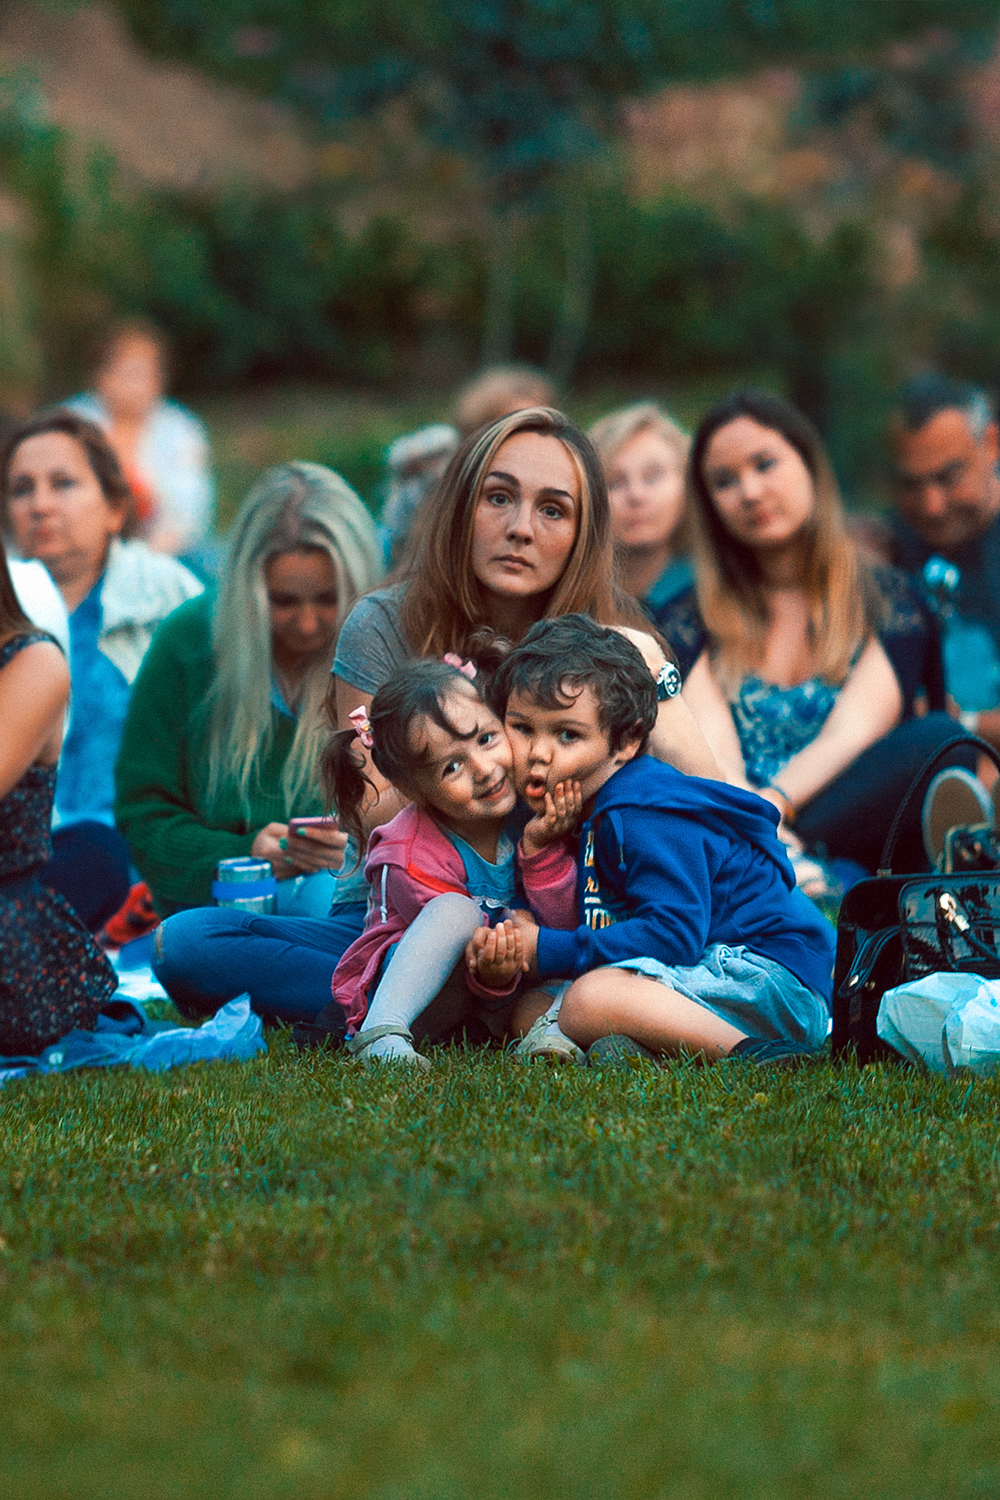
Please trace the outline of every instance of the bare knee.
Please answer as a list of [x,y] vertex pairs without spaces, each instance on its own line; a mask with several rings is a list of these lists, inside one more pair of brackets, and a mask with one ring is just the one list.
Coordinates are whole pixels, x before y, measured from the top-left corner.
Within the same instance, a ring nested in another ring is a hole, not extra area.
[[592,1040],[605,1032],[610,977],[620,971],[605,968],[592,971],[574,981],[564,997],[560,1011],[559,1020],[560,1029],[574,1041],[579,1041],[581,1036]]

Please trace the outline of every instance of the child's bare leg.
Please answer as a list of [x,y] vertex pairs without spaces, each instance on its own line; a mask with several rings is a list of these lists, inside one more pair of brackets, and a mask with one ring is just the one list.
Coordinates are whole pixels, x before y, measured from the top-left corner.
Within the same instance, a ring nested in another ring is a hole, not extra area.
[[653,979],[626,969],[605,968],[593,971],[574,982],[563,1001],[558,1023],[565,1034],[583,1048],[607,1034],[625,1035],[657,1052],[676,1053],[682,1049],[714,1059],[725,1056],[747,1035],[702,1006]]
[[[445,893],[434,898],[424,906],[400,940],[376,990],[358,1034],[359,1038],[377,1027],[388,1025],[408,1028],[434,999],[463,955],[466,944],[483,918],[476,901],[456,893]],[[414,1049],[403,1036],[391,1034],[380,1037],[363,1050],[364,1061],[393,1058],[416,1061]]]
[[552,1006],[553,997],[547,990],[533,989],[519,996],[514,1006],[510,1021],[510,1034],[521,1037],[525,1036],[536,1019],[545,1013]]

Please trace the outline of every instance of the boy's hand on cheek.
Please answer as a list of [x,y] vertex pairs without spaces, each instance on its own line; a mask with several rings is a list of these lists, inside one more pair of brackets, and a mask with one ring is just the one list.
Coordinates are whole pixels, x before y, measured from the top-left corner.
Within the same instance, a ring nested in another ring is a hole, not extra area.
[[537,853],[549,844],[572,830],[581,815],[583,801],[579,782],[558,783],[552,793],[545,792],[544,805],[526,825],[522,838],[525,853],[531,855]]
[[515,909],[512,913],[512,920],[520,937],[522,954],[522,970],[530,977],[537,977],[537,952],[538,926],[529,912],[521,909]]

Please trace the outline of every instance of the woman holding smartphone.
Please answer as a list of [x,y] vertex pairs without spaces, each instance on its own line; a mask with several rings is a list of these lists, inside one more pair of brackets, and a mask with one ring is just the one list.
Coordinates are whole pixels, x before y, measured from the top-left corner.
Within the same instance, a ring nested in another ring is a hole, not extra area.
[[326,736],[322,708],[340,625],[358,597],[379,579],[381,553],[373,522],[360,500],[341,478],[323,466],[295,462],[267,470],[249,493],[232,527],[228,556],[216,599],[206,595],[178,608],[159,628],[133,688],[117,769],[116,817],[161,915],[210,904],[214,868],[223,859],[251,855],[270,863],[278,883],[277,912],[296,917],[325,917],[335,902],[351,907],[349,881],[337,886],[347,838],[323,814],[316,768]]

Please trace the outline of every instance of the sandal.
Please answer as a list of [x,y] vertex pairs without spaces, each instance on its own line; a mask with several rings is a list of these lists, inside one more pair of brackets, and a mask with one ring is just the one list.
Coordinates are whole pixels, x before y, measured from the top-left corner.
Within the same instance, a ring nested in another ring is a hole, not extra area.
[[[400,1024],[390,1023],[372,1027],[366,1031],[358,1032],[345,1043],[346,1050],[353,1056],[368,1064],[397,1062],[427,1072],[431,1070],[431,1061],[413,1049],[413,1037],[408,1028]],[[364,1055],[371,1044],[386,1036],[400,1036],[410,1045],[411,1052],[372,1057]]]
[[547,1013],[536,1020],[526,1035],[513,1049],[513,1054],[519,1061],[529,1062],[537,1058],[554,1064],[566,1063],[583,1066],[585,1053],[558,1028],[558,1019]]

